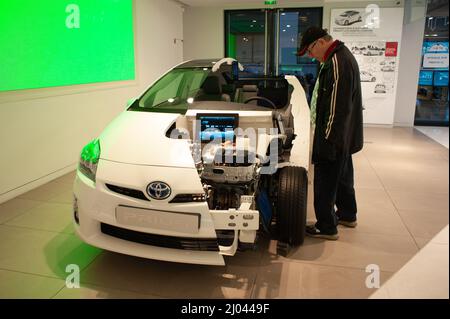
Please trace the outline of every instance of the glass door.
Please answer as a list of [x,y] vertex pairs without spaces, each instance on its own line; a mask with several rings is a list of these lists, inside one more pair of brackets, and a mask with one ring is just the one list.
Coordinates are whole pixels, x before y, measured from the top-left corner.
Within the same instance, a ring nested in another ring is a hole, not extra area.
[[304,87],[308,100],[313,90],[318,71],[319,62],[306,56],[300,57],[296,55],[300,43],[301,35],[305,30],[311,26],[322,26],[322,8],[302,8],[300,9],[286,9],[278,11],[278,24],[277,31],[279,36],[277,53],[278,51],[276,70],[278,75],[295,75],[300,81]]
[[248,10],[225,10],[225,56],[234,58],[244,65],[246,71],[240,76],[271,75],[294,75],[298,77],[305,89],[308,99],[313,88],[317,75],[319,62],[306,56],[300,58],[296,55],[299,45],[300,36],[309,26],[322,26],[322,8],[299,8],[297,9],[270,9]]
[[428,2],[423,45],[421,65],[419,76],[416,104],[415,119],[414,125],[437,126],[448,126],[449,124],[449,58],[449,29],[448,2],[443,6],[437,7],[434,3]]
[[267,54],[266,50],[267,34],[266,28],[267,20],[267,12],[264,10],[234,10],[225,12],[225,40],[226,56],[234,58],[244,65],[246,75],[261,75],[267,73],[266,64]]

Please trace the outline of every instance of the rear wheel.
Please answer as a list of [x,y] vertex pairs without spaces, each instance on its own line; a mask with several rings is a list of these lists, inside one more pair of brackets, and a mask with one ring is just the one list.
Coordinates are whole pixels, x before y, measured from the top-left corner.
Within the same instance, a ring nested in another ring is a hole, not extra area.
[[284,167],[279,172],[276,209],[276,217],[278,240],[292,246],[300,245],[304,242],[306,223],[307,197],[307,190],[308,186],[307,173],[305,169],[301,167]]

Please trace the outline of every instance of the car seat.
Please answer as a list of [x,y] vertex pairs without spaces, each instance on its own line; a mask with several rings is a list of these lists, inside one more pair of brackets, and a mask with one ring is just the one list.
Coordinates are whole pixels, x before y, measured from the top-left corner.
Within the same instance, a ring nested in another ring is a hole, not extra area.
[[[258,89],[257,85],[243,85],[243,87],[236,90],[236,102],[241,103],[243,103],[248,99],[252,97],[258,96]],[[257,104],[257,100],[251,102],[248,104]]]
[[202,101],[230,101],[230,96],[227,94],[223,94],[219,79],[218,77],[214,76],[208,76],[203,83],[199,92],[195,100]]

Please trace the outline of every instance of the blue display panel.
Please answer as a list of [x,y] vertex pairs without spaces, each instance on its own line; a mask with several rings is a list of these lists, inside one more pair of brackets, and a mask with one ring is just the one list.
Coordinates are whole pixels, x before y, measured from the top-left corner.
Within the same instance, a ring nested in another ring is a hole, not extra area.
[[206,142],[215,139],[229,140],[233,141],[235,138],[234,130],[238,127],[238,114],[197,114],[197,119],[200,125],[200,140]]
[[434,86],[448,86],[449,82],[449,72],[447,71],[437,71],[435,72],[434,73]]
[[433,42],[427,41],[423,43],[423,54],[430,53],[448,53],[449,51],[449,42]]
[[433,84],[433,71],[425,71],[421,70],[419,74],[419,83],[417,84],[424,86],[432,86]]

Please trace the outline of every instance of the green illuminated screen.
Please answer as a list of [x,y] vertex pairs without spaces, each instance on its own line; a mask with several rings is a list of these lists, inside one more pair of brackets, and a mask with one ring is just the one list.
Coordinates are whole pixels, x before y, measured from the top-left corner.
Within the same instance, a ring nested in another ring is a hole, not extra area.
[[124,80],[131,80],[135,78],[132,0],[0,0],[0,91],[27,89]]

